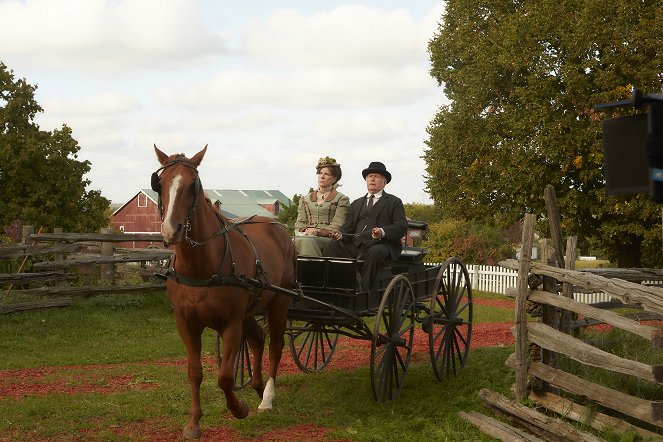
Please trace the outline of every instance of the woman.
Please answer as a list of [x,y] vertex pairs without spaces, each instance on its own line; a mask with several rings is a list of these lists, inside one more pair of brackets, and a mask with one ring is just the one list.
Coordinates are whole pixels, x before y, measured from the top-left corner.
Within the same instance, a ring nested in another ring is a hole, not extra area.
[[346,220],[349,206],[349,198],[335,190],[342,175],[340,166],[333,157],[320,158],[316,167],[318,186],[317,190],[301,198],[299,202],[297,220],[295,226],[295,244],[298,255],[311,256],[322,256],[321,250],[324,244],[330,241],[330,232],[339,230]]

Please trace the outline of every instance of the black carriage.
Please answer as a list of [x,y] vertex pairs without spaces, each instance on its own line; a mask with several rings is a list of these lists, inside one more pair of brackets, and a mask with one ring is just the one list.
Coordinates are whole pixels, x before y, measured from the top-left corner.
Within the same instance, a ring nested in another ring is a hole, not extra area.
[[[424,260],[426,250],[418,247],[403,247],[400,259],[378,273],[374,287],[369,290],[362,286],[360,274],[362,262],[352,259],[321,257],[297,257],[298,291],[278,290],[294,298],[288,314],[289,323],[287,331],[290,350],[295,363],[303,372],[319,372],[330,364],[340,335],[371,342],[370,371],[372,389],[375,400],[380,402],[397,399],[406,376],[414,343],[415,324],[420,324],[423,331],[428,337],[428,348],[435,377],[440,381],[455,375],[466,363],[470,347],[473,311],[471,281],[464,265],[458,258],[450,258],[442,264],[426,264]],[[248,346],[244,340],[235,368],[235,387],[240,388],[249,383],[252,375]],[[217,355],[220,362],[221,354],[217,337]]]

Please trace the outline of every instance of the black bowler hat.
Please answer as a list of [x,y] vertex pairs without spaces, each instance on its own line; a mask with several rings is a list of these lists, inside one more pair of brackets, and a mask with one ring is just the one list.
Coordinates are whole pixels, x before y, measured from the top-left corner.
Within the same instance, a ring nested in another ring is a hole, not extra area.
[[380,162],[371,162],[368,167],[362,171],[362,175],[364,180],[368,174],[373,173],[377,173],[384,176],[389,184],[391,180],[391,175],[386,169],[385,165]]

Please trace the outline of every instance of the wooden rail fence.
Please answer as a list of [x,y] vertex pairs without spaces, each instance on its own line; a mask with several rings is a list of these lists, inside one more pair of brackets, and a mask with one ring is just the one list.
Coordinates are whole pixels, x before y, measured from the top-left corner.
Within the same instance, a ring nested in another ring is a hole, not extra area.
[[42,299],[10,304],[0,303],[0,313],[36,308],[68,305],[71,301],[71,297],[113,293],[140,293],[165,289],[165,283],[152,277],[154,272],[165,265],[173,253],[167,248],[126,249],[115,245],[126,242],[141,242],[158,245],[162,242],[161,234],[113,234],[110,229],[104,229],[99,233],[64,233],[56,231],[52,233],[34,233],[32,226],[25,226],[22,244],[4,244],[0,246],[0,259],[23,259],[18,273],[0,274],[0,302],[11,293],[12,299],[24,297],[49,297],[57,299]]
[[[520,259],[499,262],[501,266],[518,272],[516,286],[507,292],[516,299],[513,331],[515,338],[515,351],[508,358],[505,364],[514,369],[515,379],[514,385],[515,401],[488,391],[482,391],[479,395],[488,407],[504,415],[521,429],[493,422],[492,418],[476,413],[462,417],[486,433],[503,440],[576,440],[590,441],[603,440],[590,433],[571,429],[566,422],[546,416],[533,416],[534,411],[522,404],[528,398],[539,406],[568,419],[576,421],[602,431],[608,429],[618,432],[635,431],[648,440],[663,440],[663,401],[654,394],[647,395],[651,400],[635,396],[621,386],[629,382],[604,385],[585,378],[590,366],[632,380],[636,384],[649,383],[655,392],[663,382],[663,363],[645,363],[605,351],[581,339],[574,324],[573,315],[607,325],[644,338],[652,350],[651,354],[655,360],[659,349],[663,347],[663,329],[656,323],[640,323],[642,317],[661,319],[663,314],[663,288],[641,284],[652,272],[614,270],[610,277],[575,270],[576,242],[574,237],[567,238],[565,254],[561,238],[554,191],[548,185],[545,196],[551,235],[551,246],[544,240],[540,262],[532,262],[530,253],[522,253]],[[620,306],[644,312],[634,317],[626,312],[630,309],[614,311],[578,302],[573,295],[574,287],[606,294]],[[537,217],[527,213],[524,218],[521,250],[531,250]],[[575,402],[573,398],[583,398],[613,411],[609,413],[590,412],[588,408]],[[628,274],[630,281],[613,277]],[[562,357],[564,361],[574,360],[575,364],[560,364]],[[657,280],[661,272],[652,271]],[[563,368],[575,365],[575,369]],[[623,418],[616,417],[620,412]]]

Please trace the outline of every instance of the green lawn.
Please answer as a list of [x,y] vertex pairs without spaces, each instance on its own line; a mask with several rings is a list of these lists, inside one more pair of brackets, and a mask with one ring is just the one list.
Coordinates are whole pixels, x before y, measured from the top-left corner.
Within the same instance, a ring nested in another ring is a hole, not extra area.
[[[50,394],[31,394],[19,397],[0,395],[0,441],[31,440],[93,440],[106,441],[153,440],[155,436],[177,439],[185,423],[190,399],[185,365],[165,362],[184,359],[184,349],[177,334],[169,302],[164,292],[145,295],[103,296],[75,301],[71,307],[5,314],[0,323],[0,370],[63,366],[68,368],[36,376],[32,383],[59,386],[60,390]],[[509,395],[514,373],[503,364],[513,347],[476,349],[471,351],[468,364],[457,377],[441,382],[436,381],[426,356],[411,364],[401,396],[393,403],[380,404],[373,401],[368,366],[350,370],[333,369],[333,361],[328,370],[314,374],[285,374],[279,377],[274,412],[255,414],[259,399],[251,389],[238,392],[254,410],[246,420],[229,419],[222,395],[216,384],[214,363],[207,362],[201,395],[205,414],[201,422],[203,435],[229,431],[236,438],[252,439],[271,431],[303,425],[328,429],[326,440],[363,441],[403,440],[411,441],[485,441],[492,440],[458,417],[458,411],[486,411],[477,396],[479,389],[486,388]],[[512,310],[476,305],[474,323],[512,320]],[[204,336],[204,356],[214,356],[214,333],[208,330]],[[123,388],[103,390],[118,380],[124,380]],[[476,293],[477,299],[493,298],[502,299],[499,295]],[[92,391],[78,391],[80,385],[97,387]],[[3,385],[10,386],[13,381],[9,377]],[[93,367],[77,367],[88,364],[100,364]]]

